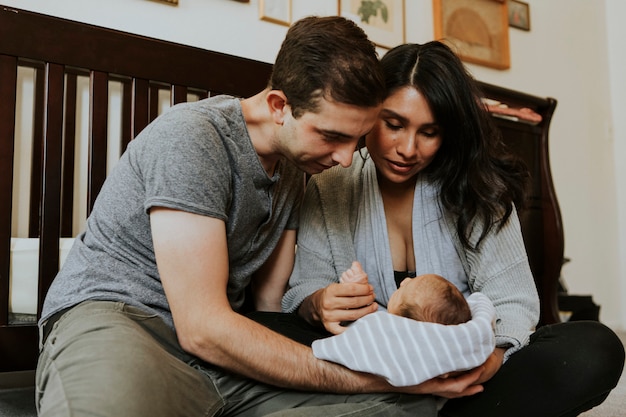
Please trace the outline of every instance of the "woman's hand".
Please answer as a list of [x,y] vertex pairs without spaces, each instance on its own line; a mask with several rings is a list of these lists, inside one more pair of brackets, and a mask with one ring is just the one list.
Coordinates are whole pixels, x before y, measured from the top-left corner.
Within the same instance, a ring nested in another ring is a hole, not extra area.
[[415,393],[437,395],[449,399],[472,395],[483,391],[483,383],[492,378],[501,367],[506,349],[502,348],[496,348],[483,365],[467,372],[454,372],[438,377],[432,379],[412,388],[416,389]]
[[333,283],[326,287],[315,292],[305,299],[299,308],[298,313],[309,322],[313,324],[320,324],[328,331],[334,334],[341,334],[346,328],[341,323],[354,321],[366,315],[376,311],[378,307],[374,300],[374,295],[372,286],[366,283]]
[[504,354],[506,350],[505,348],[495,348],[494,352],[488,357],[486,361],[482,366],[484,369],[480,377],[476,383],[481,384],[487,381],[493,377],[501,367],[503,362]]
[[407,387],[409,393],[418,394],[431,394],[450,399],[473,395],[483,391],[483,387],[479,381],[485,370],[483,366],[453,376],[433,378],[419,385],[412,387]]

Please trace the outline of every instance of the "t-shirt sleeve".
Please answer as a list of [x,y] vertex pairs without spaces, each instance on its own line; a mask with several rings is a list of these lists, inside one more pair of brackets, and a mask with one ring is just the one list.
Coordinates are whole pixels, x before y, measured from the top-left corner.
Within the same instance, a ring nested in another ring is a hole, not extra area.
[[142,141],[140,145],[134,148],[131,159],[136,165],[135,172],[142,177],[145,190],[144,206],[146,211],[156,206],[180,209],[194,213],[218,218],[226,221],[231,192],[231,174],[229,158],[221,139],[222,132],[210,122],[205,113],[181,109],[172,109],[156,121],[135,140]]

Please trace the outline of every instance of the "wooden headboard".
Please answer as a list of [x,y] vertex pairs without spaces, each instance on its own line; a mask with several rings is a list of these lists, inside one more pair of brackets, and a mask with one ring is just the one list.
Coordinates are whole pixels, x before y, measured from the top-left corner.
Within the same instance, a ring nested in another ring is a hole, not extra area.
[[540,97],[485,83],[479,83],[485,97],[505,105],[510,109],[525,109],[533,112],[540,120],[529,121],[515,116],[504,116],[492,113],[494,122],[501,132],[504,142],[512,151],[523,159],[529,170],[531,179],[527,190],[526,205],[523,209],[518,211],[525,245],[532,271],[540,298],[540,326],[560,322],[558,301],[559,281],[564,260],[564,233],[560,208],[554,186],[551,172],[549,150],[549,130],[553,115],[557,105],[557,100],[550,97]]
[[[89,213],[106,175],[109,111],[109,84],[114,82],[122,85],[120,139],[122,152],[130,140],[158,115],[159,96],[168,91],[171,104],[222,93],[245,97],[261,91],[266,85],[271,72],[270,64],[57,18],[0,5],[0,354],[0,372],[30,370],[35,368],[38,351],[38,336],[35,322],[39,316],[45,294],[59,268],[59,237],[77,235],[72,229],[74,191],[72,181],[77,164],[74,145],[78,135],[75,128],[78,109],[77,79],[88,79],[88,110],[89,114],[88,143],[87,208]],[[10,282],[10,244],[12,232],[13,202],[17,191],[14,184],[16,142],[31,139],[33,146],[29,193],[28,224],[28,237],[39,238],[39,258],[37,315],[32,317],[17,317],[9,312]],[[34,73],[32,138],[15,137],[17,82],[18,68],[30,68]]]

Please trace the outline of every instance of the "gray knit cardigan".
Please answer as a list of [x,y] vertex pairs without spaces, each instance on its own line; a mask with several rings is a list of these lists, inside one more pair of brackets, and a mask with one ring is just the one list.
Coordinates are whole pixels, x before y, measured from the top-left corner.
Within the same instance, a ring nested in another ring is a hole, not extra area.
[[[350,168],[335,167],[312,177],[307,186],[301,214],[295,265],[290,280],[290,287],[283,299],[283,311],[295,312],[304,299],[318,290],[338,281],[341,273],[349,268],[356,257],[354,241],[357,208],[360,203],[364,184],[362,172],[366,163],[372,163],[369,158],[364,159],[357,153]],[[458,237],[454,216],[446,214],[440,219],[442,228],[447,227],[453,239],[456,250],[464,269],[471,292],[480,291],[490,298],[496,310],[496,346],[508,348],[505,359],[528,343],[529,338],[535,329],[539,316],[539,300],[524,245],[517,213],[514,209],[508,221],[500,231],[492,230],[481,243],[479,251],[470,251],[463,247]],[[471,243],[475,243],[482,232],[482,224],[475,223],[470,238]]]

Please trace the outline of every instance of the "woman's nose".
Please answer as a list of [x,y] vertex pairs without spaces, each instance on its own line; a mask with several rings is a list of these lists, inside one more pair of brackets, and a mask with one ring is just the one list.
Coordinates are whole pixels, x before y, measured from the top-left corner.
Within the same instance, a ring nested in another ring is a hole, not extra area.
[[406,157],[412,157],[418,152],[417,142],[415,139],[414,135],[406,135],[397,140],[396,149],[399,155]]

